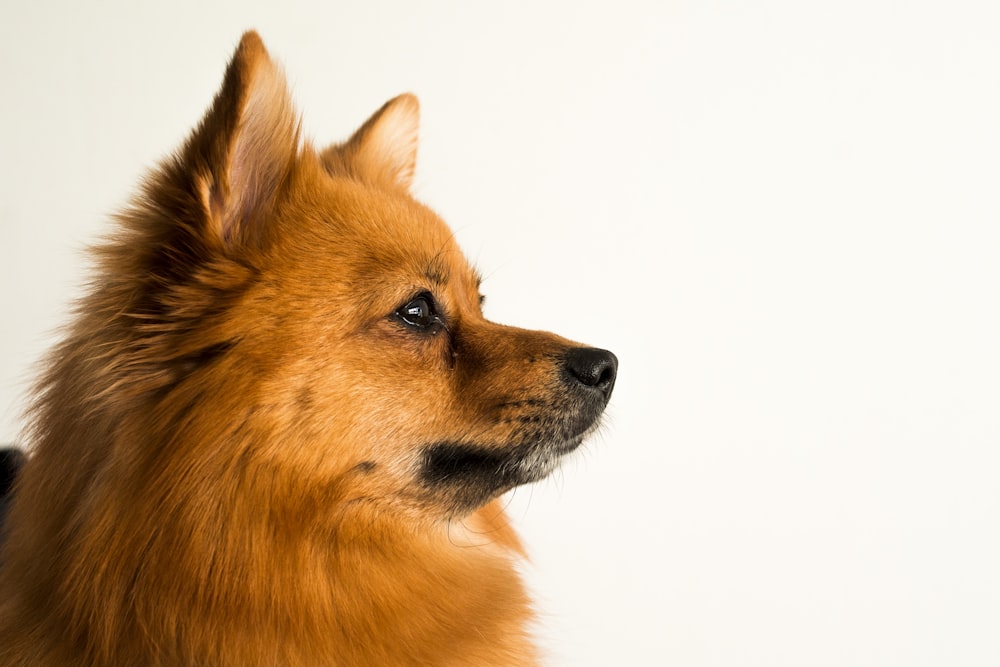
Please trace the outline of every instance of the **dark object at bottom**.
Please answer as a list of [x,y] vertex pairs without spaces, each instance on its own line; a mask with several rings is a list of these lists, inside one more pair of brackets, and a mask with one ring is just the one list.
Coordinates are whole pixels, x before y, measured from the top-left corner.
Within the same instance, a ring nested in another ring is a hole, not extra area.
[[15,479],[26,460],[26,454],[21,450],[10,447],[0,449],[0,535],[2,532],[4,521]]

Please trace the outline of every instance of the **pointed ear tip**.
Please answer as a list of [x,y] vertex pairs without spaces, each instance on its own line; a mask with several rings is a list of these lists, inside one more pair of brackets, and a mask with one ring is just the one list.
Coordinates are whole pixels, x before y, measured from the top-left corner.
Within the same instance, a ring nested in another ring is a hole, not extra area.
[[240,40],[238,51],[247,55],[256,57],[263,56],[268,57],[268,53],[263,41],[259,34],[255,29],[245,31]]
[[395,108],[406,111],[414,115],[419,115],[420,105],[418,97],[414,94],[409,92],[405,92],[397,96],[390,101],[387,105]]

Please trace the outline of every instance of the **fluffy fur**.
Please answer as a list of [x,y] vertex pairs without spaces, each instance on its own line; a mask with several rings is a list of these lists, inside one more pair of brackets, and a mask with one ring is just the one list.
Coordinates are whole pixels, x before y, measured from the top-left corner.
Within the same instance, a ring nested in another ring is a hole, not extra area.
[[119,215],[116,234],[97,249],[97,275],[62,343],[53,351],[36,391],[28,434],[32,453],[15,483],[0,559],[0,666],[531,665],[538,657],[527,633],[532,609],[514,565],[524,552],[496,499],[505,490],[543,477],[594,428],[612,390],[617,362],[610,353],[576,345],[551,334],[504,327],[482,318],[478,279],[439,217],[408,195],[416,157],[418,103],[410,94],[388,102],[347,141],[319,151],[302,142],[284,78],[255,33],[247,33],[236,50],[214,103],[183,148],[146,179],[131,207]]

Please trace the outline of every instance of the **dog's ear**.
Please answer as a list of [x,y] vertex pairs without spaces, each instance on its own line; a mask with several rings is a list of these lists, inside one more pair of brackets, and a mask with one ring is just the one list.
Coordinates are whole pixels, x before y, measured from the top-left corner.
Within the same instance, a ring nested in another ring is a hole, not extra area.
[[347,142],[332,146],[324,151],[321,156],[324,164],[330,173],[348,175],[368,183],[391,189],[410,190],[415,171],[419,128],[419,103],[417,97],[411,94],[403,94],[389,101],[361,126]]
[[265,233],[264,222],[293,166],[299,147],[299,121],[294,111],[283,73],[270,57],[257,33],[251,31],[244,34],[227,68],[222,85],[210,109],[184,148],[180,157],[188,184],[200,201],[206,235],[226,245],[254,243]]

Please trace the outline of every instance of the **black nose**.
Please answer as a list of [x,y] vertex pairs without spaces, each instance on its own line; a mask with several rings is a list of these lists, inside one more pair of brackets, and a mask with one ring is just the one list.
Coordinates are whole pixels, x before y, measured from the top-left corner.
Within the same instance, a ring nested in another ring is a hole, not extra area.
[[585,387],[597,390],[604,394],[605,401],[610,397],[615,381],[618,361],[615,355],[609,351],[595,348],[574,348],[567,353],[565,359],[565,367],[571,380]]

